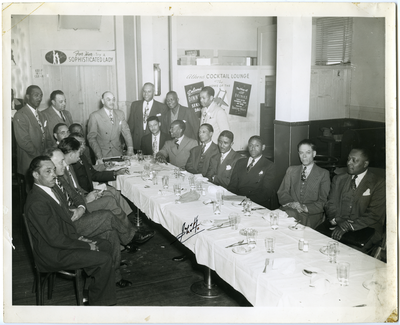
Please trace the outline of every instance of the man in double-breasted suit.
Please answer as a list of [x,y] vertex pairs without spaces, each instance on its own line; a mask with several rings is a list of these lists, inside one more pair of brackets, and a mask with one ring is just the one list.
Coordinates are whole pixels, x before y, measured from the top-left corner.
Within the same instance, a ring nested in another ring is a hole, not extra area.
[[70,209],[62,192],[55,188],[56,177],[54,165],[48,156],[40,156],[33,159],[29,169],[30,175],[34,180],[33,188],[28,195],[25,207],[25,212],[28,223],[28,227],[33,239],[33,252],[38,270],[44,272],[83,268],[88,276],[93,276],[94,280],[89,287],[89,304],[94,305],[112,305],[116,304],[115,275],[111,253],[111,246],[109,242],[95,237],[85,238],[77,231],[72,219],[75,215],[75,209]]
[[66,99],[64,93],[60,90],[54,90],[50,96],[51,106],[44,110],[42,112],[44,118],[47,123],[48,131],[46,135],[47,137],[47,141],[56,146],[56,141],[53,136],[53,130],[56,125],[60,123],[64,123],[69,127],[73,122],[71,114],[69,111],[65,110],[66,104]]
[[162,149],[166,141],[170,139],[170,136],[161,131],[160,128],[161,124],[157,116],[150,116],[147,120],[147,126],[150,132],[142,137],[140,149],[144,155],[154,155],[161,149]]
[[230,182],[227,188],[227,190],[238,195],[246,196],[248,198],[252,201],[270,209],[274,209],[278,208],[276,192],[274,185],[275,165],[261,154],[265,149],[262,139],[258,136],[253,136],[249,139],[248,146],[250,156],[249,159],[242,159],[238,160],[233,170]]
[[213,133],[213,127],[209,124],[202,124],[199,130],[199,137],[201,145],[195,147],[191,149],[189,158],[188,159],[185,168],[187,171],[193,174],[201,174],[211,180],[212,176],[215,175],[217,167],[220,152],[217,145],[211,141]]
[[225,130],[230,130],[230,124],[229,126],[228,116],[224,109],[215,102],[214,98],[215,92],[212,87],[207,86],[203,87],[200,93],[200,102],[202,106],[200,125],[206,123],[213,125],[214,131],[212,141],[217,144],[219,134]]
[[386,205],[385,180],[368,169],[369,161],[369,155],[367,151],[363,149],[353,149],[349,155],[347,165],[347,173],[335,176],[332,183],[331,189],[325,209],[327,219],[335,228],[332,233],[332,237],[337,240],[340,240],[344,233],[359,230],[368,227],[374,228],[375,232],[373,236],[361,251],[366,251],[370,248],[382,238],[383,226],[386,215]]
[[188,137],[197,140],[200,123],[199,119],[193,109],[179,105],[179,99],[175,91],[169,91],[166,96],[166,102],[168,109],[164,116],[164,120],[162,121],[162,125],[168,126],[175,120],[181,120],[185,122],[186,128],[184,134]]
[[119,156],[123,155],[123,148],[120,139],[121,133],[124,138],[127,148],[127,155],[133,155],[133,143],[129,127],[125,119],[125,115],[121,110],[115,109],[115,97],[111,92],[107,91],[102,96],[103,107],[99,110],[94,112],[89,116],[87,137],[90,145],[95,155],[97,160],[108,157]]
[[315,229],[323,220],[323,211],[330,188],[330,179],[328,170],[322,169],[314,163],[314,158],[316,154],[316,149],[315,145],[312,141],[305,139],[300,142],[297,147],[299,155],[302,165],[296,166],[290,166],[287,170],[283,180],[278,191],[278,201],[282,205],[281,209],[287,212],[289,216],[293,217],[302,224]]
[[217,167],[215,175],[212,178],[212,182],[225,188],[229,185],[232,173],[237,161],[244,157],[232,149],[234,137],[233,133],[228,130],[223,130],[219,136],[218,141],[218,145],[220,153],[217,160]]
[[184,168],[190,155],[190,150],[198,145],[197,141],[193,139],[187,137],[183,134],[185,129],[185,123],[180,120],[176,120],[171,124],[170,131],[171,137],[174,139],[166,141],[162,149],[157,153],[156,158],[158,162],[166,163],[168,158],[171,164],[176,166],[180,168]]
[[26,91],[26,100],[27,104],[16,112],[13,119],[14,132],[17,146],[17,172],[25,177],[32,159],[42,154],[47,147],[51,145],[46,141],[47,125],[41,113],[37,110],[42,100],[43,94],[40,88],[35,85],[30,85]]
[[[147,118],[151,116],[157,116],[162,124],[164,117],[167,110],[166,105],[154,100],[154,94],[155,90],[154,85],[150,83],[145,83],[142,90],[143,100],[139,100],[132,103],[128,120],[128,124],[132,135],[134,149],[140,149],[141,141],[143,135],[151,133],[147,127]],[[167,134],[169,129],[169,125],[165,125],[161,124],[161,131]]]

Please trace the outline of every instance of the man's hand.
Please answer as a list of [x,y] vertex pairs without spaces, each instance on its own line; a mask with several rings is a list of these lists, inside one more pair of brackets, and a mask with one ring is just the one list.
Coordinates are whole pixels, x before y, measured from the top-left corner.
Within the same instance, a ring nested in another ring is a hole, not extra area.
[[167,161],[165,156],[159,153],[157,153],[156,156],[156,160],[159,162],[167,164]]
[[133,156],[134,152],[133,154],[133,147],[129,147],[128,146],[126,155],[129,156]]
[[341,228],[338,226],[336,226],[332,233],[332,238],[339,241],[346,232],[347,231],[345,231]]
[[124,175],[129,174],[129,169],[127,168],[123,168],[121,169],[120,169],[116,171],[115,170],[115,174],[116,176],[120,175]]
[[102,191],[96,190],[93,191],[87,194],[85,200],[86,198],[86,203],[89,203],[94,201],[101,197],[102,197]]
[[73,212],[73,214],[71,218],[71,219],[73,222],[81,218],[81,217],[84,213],[85,211],[86,210],[81,207],[79,207],[75,209],[70,209],[71,212]]
[[96,161],[96,165],[99,165],[104,164],[103,159],[102,158],[98,158]]
[[337,222],[337,226],[339,226],[342,230],[346,232],[350,231],[354,230],[353,229],[350,224],[354,222],[351,220],[342,220]]
[[98,242],[90,242],[88,243],[90,246],[90,250],[95,251],[99,251],[99,249],[97,245],[95,244]]

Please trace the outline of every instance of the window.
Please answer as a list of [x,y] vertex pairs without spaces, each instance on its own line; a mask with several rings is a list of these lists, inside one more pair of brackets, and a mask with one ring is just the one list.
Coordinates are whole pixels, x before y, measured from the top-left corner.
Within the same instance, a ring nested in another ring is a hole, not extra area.
[[350,64],[351,62],[352,29],[353,22],[351,17],[325,17],[323,18],[316,18],[316,65],[320,65],[327,66],[327,65]]

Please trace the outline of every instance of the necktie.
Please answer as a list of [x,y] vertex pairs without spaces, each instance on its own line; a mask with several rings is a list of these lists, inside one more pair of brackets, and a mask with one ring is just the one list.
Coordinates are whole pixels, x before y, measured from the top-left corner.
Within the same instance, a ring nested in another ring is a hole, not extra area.
[[247,168],[247,172],[248,172],[252,169],[250,168],[253,168],[255,160],[256,159],[252,158],[252,162],[250,164]]
[[350,184],[351,188],[353,191],[356,190],[357,186],[356,184],[356,180],[358,176],[359,175],[354,175],[354,177],[352,179]]
[[306,175],[305,171],[306,173],[306,168],[304,165],[304,167],[301,174],[301,180],[303,183],[306,179]]
[[153,155],[154,155],[156,154],[158,150],[157,149],[157,139],[155,136],[152,144]]
[[150,103],[146,102],[145,113],[144,111],[143,120],[143,124],[146,124],[147,123],[147,119],[149,114],[149,104]]
[[201,124],[207,123],[206,122],[206,120],[207,112],[205,108],[204,111],[202,113],[202,119]]
[[203,155],[204,154],[206,145],[204,144],[202,144],[201,154]]
[[77,182],[76,182],[74,177],[68,165],[66,168],[68,172],[69,177],[72,182],[73,183],[69,185],[73,186],[75,189],[79,189],[78,188]]
[[62,111],[60,111],[60,115],[61,115],[63,121],[65,122],[66,120],[64,115]]
[[[61,191],[64,195],[67,201],[68,206],[74,205],[73,204],[73,203],[70,197],[65,189],[61,183],[58,179],[56,179],[56,183],[58,187],[59,187]],[[58,197],[57,192],[53,189],[52,189],[56,196],[57,197]]]
[[224,160],[224,156],[222,155],[221,154],[220,163],[221,165],[223,161]]
[[177,148],[178,150],[179,148],[178,139],[175,139],[174,142]]
[[110,111],[110,115],[109,115],[111,123],[114,124],[113,113],[111,109]]
[[44,143],[45,136],[45,132],[42,124],[39,118],[37,111],[35,111],[35,114],[34,114],[40,127],[42,134],[42,143]]

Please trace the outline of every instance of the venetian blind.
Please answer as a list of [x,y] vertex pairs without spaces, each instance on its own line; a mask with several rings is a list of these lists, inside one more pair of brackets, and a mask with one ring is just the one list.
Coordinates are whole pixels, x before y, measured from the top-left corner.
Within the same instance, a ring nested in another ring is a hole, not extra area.
[[346,17],[324,17],[322,18],[316,18],[316,65],[324,65],[351,64],[352,33],[352,27],[353,23],[352,18]]

